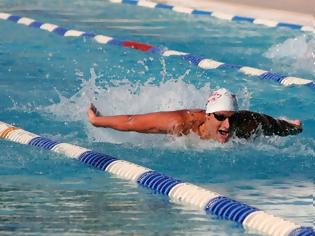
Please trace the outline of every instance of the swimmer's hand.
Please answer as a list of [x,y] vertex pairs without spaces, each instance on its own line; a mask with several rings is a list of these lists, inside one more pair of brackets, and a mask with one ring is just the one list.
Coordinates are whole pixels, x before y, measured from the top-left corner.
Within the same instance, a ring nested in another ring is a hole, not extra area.
[[300,128],[302,125],[301,121],[296,119],[297,120],[288,120],[286,121]]
[[96,124],[96,118],[100,115],[96,107],[91,103],[89,107],[87,112],[88,118],[90,123],[95,126]]
[[302,125],[301,121],[299,120],[292,120],[292,124],[297,125],[295,126],[301,127]]

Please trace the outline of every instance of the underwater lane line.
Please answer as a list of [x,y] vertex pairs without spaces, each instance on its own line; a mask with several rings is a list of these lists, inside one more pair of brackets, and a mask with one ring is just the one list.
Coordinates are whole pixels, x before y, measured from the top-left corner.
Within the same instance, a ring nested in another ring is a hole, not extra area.
[[87,32],[64,28],[54,24],[48,23],[43,23],[30,18],[13,15],[6,13],[0,12],[0,19],[13,22],[18,24],[27,26],[32,28],[36,28],[51,32],[64,37],[85,37],[90,38],[101,44],[105,44],[119,46],[160,55],[165,57],[176,56],[181,58],[188,62],[206,70],[215,69],[227,69],[237,71],[243,74],[257,77],[263,80],[273,81],[285,86],[296,85],[305,85],[315,90],[315,82],[312,80],[291,76],[282,75],[282,74],[251,67],[221,62],[211,59],[198,56],[188,53],[174,50],[164,49],[147,44],[131,41],[124,41],[112,38],[113,37],[102,35],[98,35],[94,33]]
[[61,154],[73,159],[76,159],[94,168],[114,174],[122,179],[128,180],[150,189],[157,193],[167,196],[172,200],[179,204],[193,206],[198,209],[202,210],[209,215],[214,215],[222,219],[233,221],[243,226],[245,230],[263,235],[280,236],[315,236],[315,231],[310,227],[304,227],[294,223],[272,215],[256,208],[221,195],[204,188],[185,182],[181,181],[145,167],[126,161],[118,159],[109,155],[100,153],[78,146],[66,143],[62,143],[51,140],[32,133],[0,121],[0,137],[6,140],[22,144],[34,146]]
[[150,1],[142,0],[109,0],[110,2],[115,3],[134,5],[154,9],[165,9],[173,11],[178,13],[182,13],[194,15],[211,16],[223,20],[252,23],[258,25],[263,25],[267,27],[287,28],[300,31],[307,32],[315,33],[315,28],[311,26],[291,23],[285,22],[281,22],[272,20],[256,18],[245,16],[241,16],[229,14],[222,12],[213,11],[209,10],[209,11],[179,6],[166,4],[164,3],[158,3]]

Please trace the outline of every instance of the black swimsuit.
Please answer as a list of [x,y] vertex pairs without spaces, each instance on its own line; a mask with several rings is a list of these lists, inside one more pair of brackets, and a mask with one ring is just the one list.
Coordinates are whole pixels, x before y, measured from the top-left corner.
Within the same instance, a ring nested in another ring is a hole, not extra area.
[[264,135],[269,136],[273,135],[284,136],[296,134],[302,132],[302,127],[299,127],[284,120],[275,119],[267,115],[253,112],[244,110],[235,113],[230,119],[230,123],[232,130],[236,137],[243,138],[248,138],[254,135],[261,133]]

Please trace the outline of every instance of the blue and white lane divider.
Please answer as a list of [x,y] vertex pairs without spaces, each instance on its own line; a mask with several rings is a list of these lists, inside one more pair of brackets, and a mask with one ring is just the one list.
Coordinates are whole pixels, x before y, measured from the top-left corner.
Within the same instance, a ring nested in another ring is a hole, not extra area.
[[19,24],[48,31],[64,37],[85,37],[93,39],[98,43],[103,44],[119,46],[156,54],[166,57],[173,56],[177,56],[203,69],[228,69],[235,70],[243,74],[251,76],[256,76],[263,80],[273,81],[285,86],[296,85],[306,85],[315,90],[315,82],[312,80],[296,77],[283,75],[278,73],[268,71],[246,66],[226,63],[194,55],[189,53],[172,50],[164,49],[147,44],[131,41],[123,41],[107,36],[71,29],[67,29],[54,24],[40,22],[30,18],[18,16],[0,12],[0,19],[10,21]]
[[179,13],[183,13],[195,15],[212,16],[224,20],[239,22],[246,22],[255,24],[259,25],[263,25],[267,27],[283,27],[306,32],[310,32],[315,33],[315,28],[311,26],[305,25],[296,24],[285,22],[280,22],[271,20],[255,18],[246,16],[233,15],[222,12],[211,11],[201,10],[173,5],[142,0],[109,0],[110,2],[115,3],[119,3],[126,4],[135,5],[148,8],[163,9],[171,10]]
[[66,143],[56,142],[0,121],[0,138],[22,144],[25,144],[49,150],[62,154],[70,158],[76,159],[84,163],[97,169],[111,173],[123,179],[137,183],[142,186],[169,197],[173,201],[185,205],[189,205],[204,211],[208,214],[214,215],[220,218],[233,221],[242,225],[246,230],[263,235],[282,236],[315,236],[314,230],[309,227],[304,227],[264,212],[256,208],[221,195],[217,193],[195,185],[181,181],[145,167],[104,154],[100,153],[78,146]]

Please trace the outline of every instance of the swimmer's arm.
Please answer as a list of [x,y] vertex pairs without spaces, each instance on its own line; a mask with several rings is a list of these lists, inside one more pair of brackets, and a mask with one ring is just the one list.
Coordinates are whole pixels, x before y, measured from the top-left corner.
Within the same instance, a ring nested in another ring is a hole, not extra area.
[[111,128],[116,130],[123,131],[133,131],[143,133],[159,133],[164,134],[168,133],[173,134],[180,134],[182,131],[182,118],[181,111],[165,112],[158,112],[145,114],[129,115],[103,116],[98,116],[96,108],[92,104],[88,110],[88,117],[91,124],[97,127]]
[[275,135],[281,136],[294,135],[303,131],[301,121],[297,120],[292,121],[288,121],[281,119],[276,119],[270,116],[263,114],[254,112],[246,111],[239,111],[235,116],[236,125],[235,130],[236,128],[236,136],[241,137],[245,137],[247,138],[258,130],[260,129],[264,135],[268,136]]
[[289,121],[291,120],[277,119],[273,118],[267,115],[261,114],[261,115],[265,117],[262,119],[267,120],[262,124],[262,128],[265,135],[275,135],[282,136],[295,135],[300,133],[303,131],[302,124],[300,120],[295,120]]

